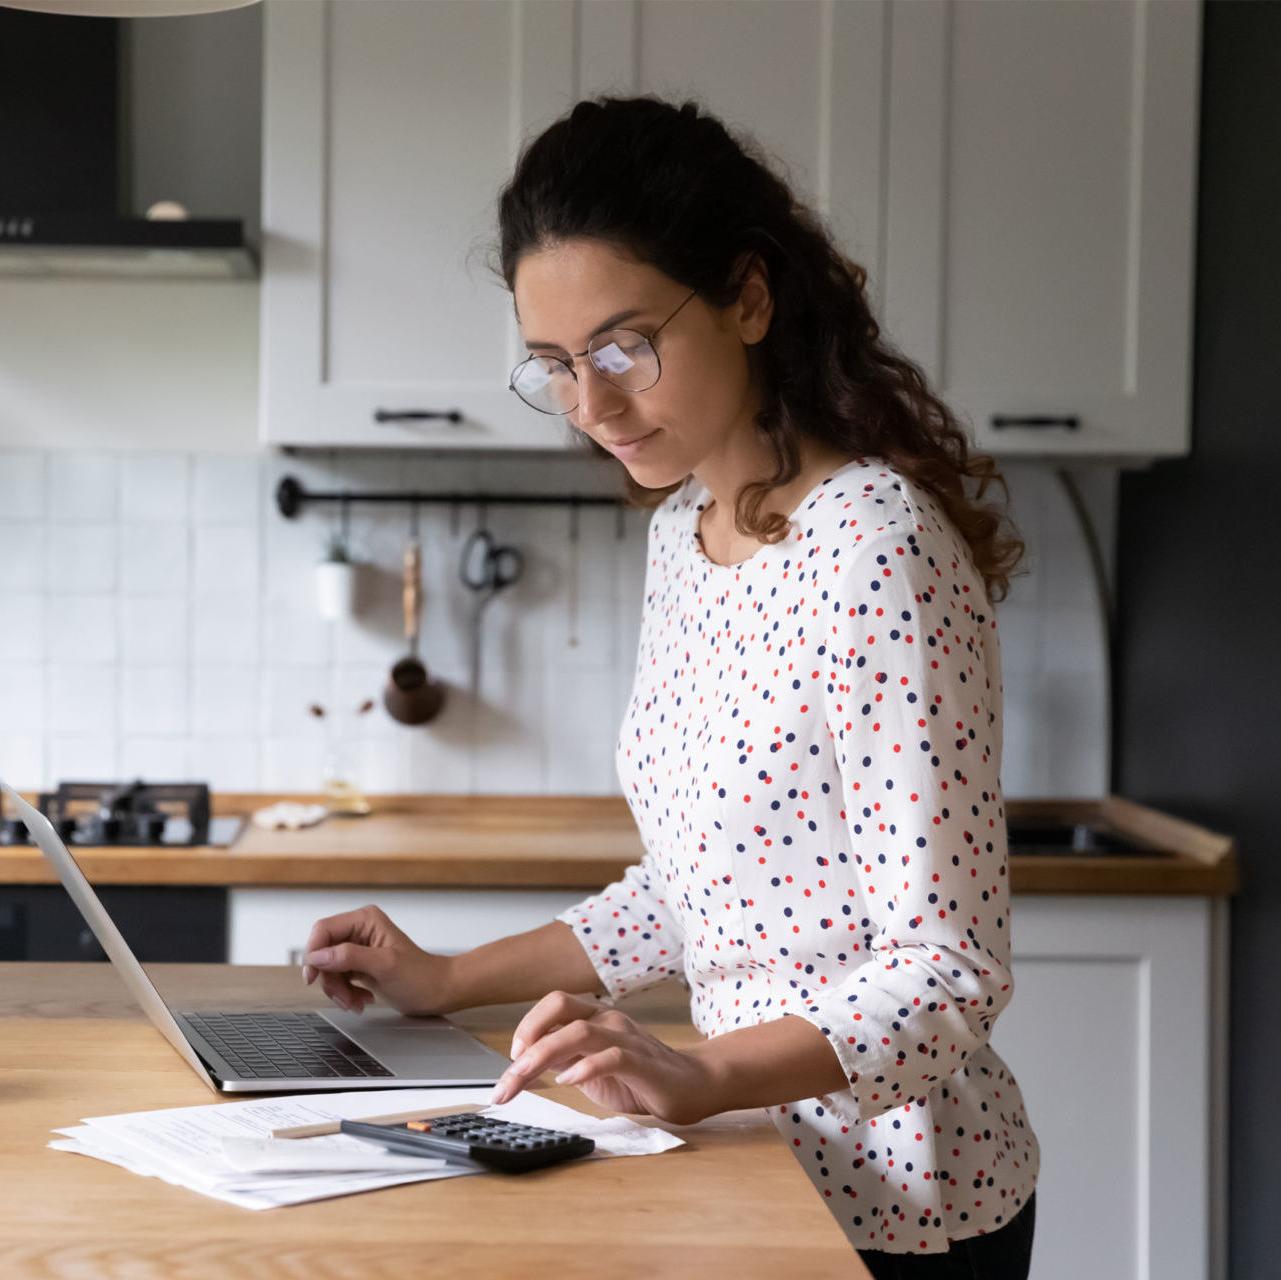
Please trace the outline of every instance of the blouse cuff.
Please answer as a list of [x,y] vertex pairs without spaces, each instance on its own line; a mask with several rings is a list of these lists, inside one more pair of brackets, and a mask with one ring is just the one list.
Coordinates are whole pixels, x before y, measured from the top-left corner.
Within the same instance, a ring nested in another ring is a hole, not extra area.
[[559,913],[555,918],[569,925],[595,970],[609,997],[613,999],[683,974],[680,941],[668,937],[661,920],[636,917],[612,897],[611,890],[607,890]]
[[[858,1099],[854,1087],[817,1096],[817,1100],[841,1120],[849,1124],[860,1123],[863,1118],[860,1113]],[[813,1012],[803,1007],[787,1011],[787,1016],[800,1016],[815,1026],[826,1036],[847,1078],[857,1070],[847,1059],[846,1055],[842,1054],[838,1036],[822,1012]]]

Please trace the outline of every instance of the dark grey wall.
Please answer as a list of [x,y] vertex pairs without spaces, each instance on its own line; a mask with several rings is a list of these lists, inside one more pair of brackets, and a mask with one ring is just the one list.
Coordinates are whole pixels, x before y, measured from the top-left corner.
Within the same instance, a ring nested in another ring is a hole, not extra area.
[[1281,1140],[1281,806],[1281,683],[1277,666],[1281,653],[1281,303],[1281,3],[1258,0],[1211,0],[1205,5],[1197,249],[1192,456],[1122,478],[1118,539],[1119,662],[1116,681],[1114,790],[1237,836],[1245,887],[1232,906],[1230,1085],[1230,1273],[1234,1280],[1279,1275],[1277,1212]]

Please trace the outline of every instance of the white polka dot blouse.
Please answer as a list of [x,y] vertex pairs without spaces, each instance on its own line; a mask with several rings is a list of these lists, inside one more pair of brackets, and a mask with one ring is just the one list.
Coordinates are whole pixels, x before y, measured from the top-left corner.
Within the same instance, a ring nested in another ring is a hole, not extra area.
[[826,1035],[850,1083],[842,1092],[771,1107],[770,1116],[855,1248],[905,1253],[945,1251],[950,1241],[997,1230],[1016,1215],[1035,1189],[1040,1153],[1017,1083],[988,1040],[1013,991],[1005,818],[999,779],[1002,743],[1000,654],[994,611],[963,540],[930,493],[878,459],[854,459],[825,478],[793,511],[791,534],[734,565],[718,565],[703,552],[697,523],[711,496],[693,475],[656,510],[649,526],[644,607],[633,690],[616,744],[617,771],[647,852],[619,881],[562,913],[614,998],[675,975],[688,983],[694,1025],[709,1036],[789,1015],[808,1019]]

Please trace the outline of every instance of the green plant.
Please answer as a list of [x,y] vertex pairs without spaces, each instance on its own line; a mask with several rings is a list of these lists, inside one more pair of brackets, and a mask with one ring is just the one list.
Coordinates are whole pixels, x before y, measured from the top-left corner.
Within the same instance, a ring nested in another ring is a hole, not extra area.
[[326,544],[324,562],[344,564],[350,563],[350,555],[346,540],[343,534],[335,531],[329,535]]

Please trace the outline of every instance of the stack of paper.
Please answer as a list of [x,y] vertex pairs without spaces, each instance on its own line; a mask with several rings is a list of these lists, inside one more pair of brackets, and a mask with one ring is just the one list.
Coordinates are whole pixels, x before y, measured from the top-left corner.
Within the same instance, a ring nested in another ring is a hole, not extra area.
[[[486,1103],[492,1089],[381,1090],[292,1096],[89,1118],[80,1125],[53,1131],[63,1136],[48,1144],[55,1149],[87,1155],[249,1209],[271,1208],[411,1182],[466,1175],[480,1170],[432,1159],[397,1154],[344,1134],[295,1139],[271,1139],[272,1130],[341,1119]],[[582,1134],[594,1138],[597,1149],[589,1159],[654,1153],[682,1145],[682,1140],[664,1130],[642,1126],[623,1117],[596,1119],[535,1094],[523,1093],[508,1103],[484,1108],[484,1115]]]

